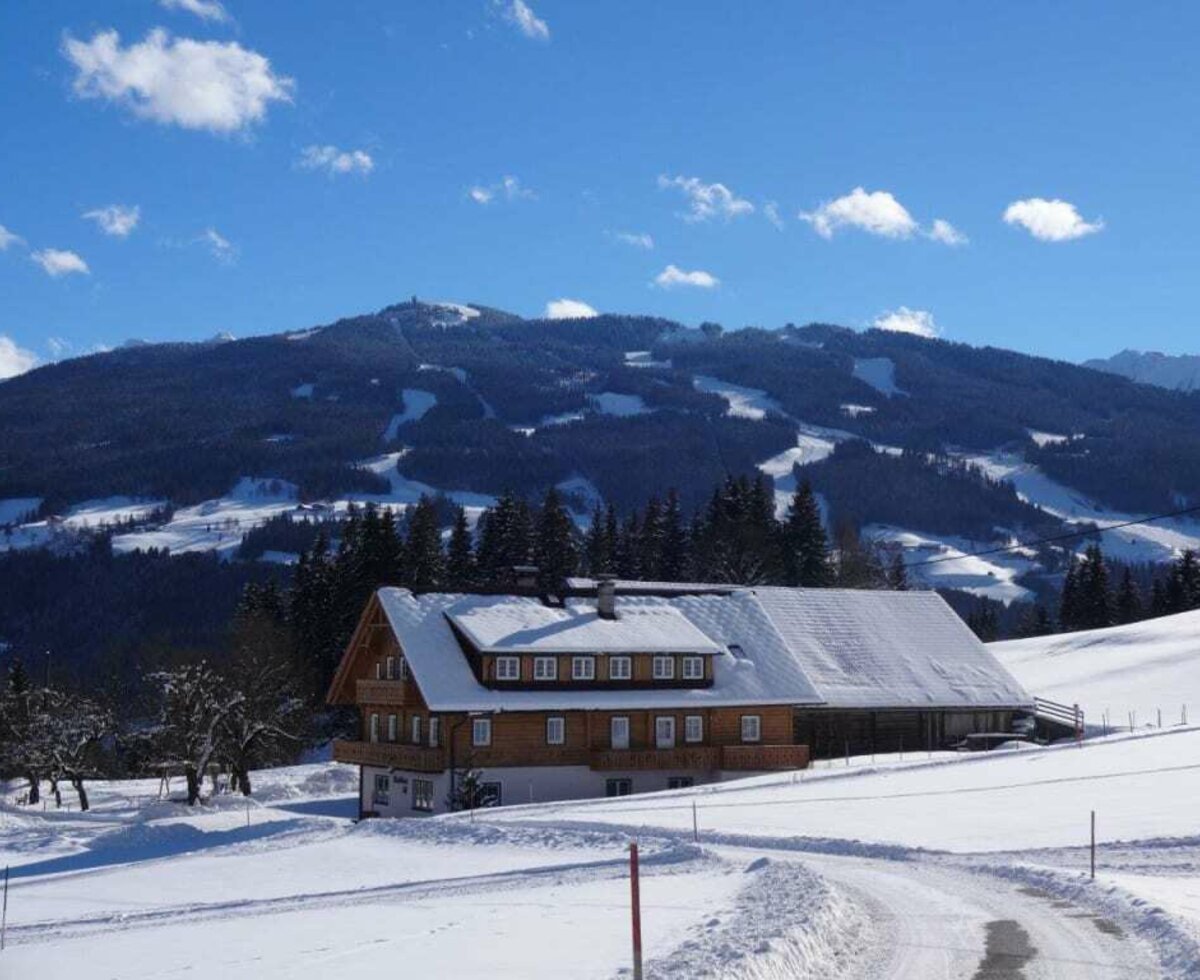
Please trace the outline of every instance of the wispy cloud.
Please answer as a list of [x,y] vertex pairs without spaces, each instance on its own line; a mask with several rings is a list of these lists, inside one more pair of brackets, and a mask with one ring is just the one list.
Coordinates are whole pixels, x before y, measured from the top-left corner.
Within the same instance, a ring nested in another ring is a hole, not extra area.
[[0,334],[0,380],[17,376],[33,368],[38,362],[38,356],[31,351],[22,348],[9,336]]
[[969,243],[968,237],[949,222],[940,218],[934,220],[926,234],[929,239],[953,247],[963,246]]
[[100,229],[107,235],[115,237],[126,238],[136,227],[140,220],[140,207],[136,206],[131,207],[113,204],[105,207],[84,212],[82,217],[95,222]]
[[11,231],[4,226],[0,224],[0,251],[5,251],[11,246],[24,244],[24,239]]
[[640,233],[619,231],[612,233],[611,237],[616,241],[643,250],[652,250],[655,245],[653,237],[648,233]]
[[218,261],[224,264],[230,264],[236,259],[237,251],[234,245],[214,228],[210,227],[203,231],[194,241],[207,247],[211,255]]
[[186,38],[173,39],[163,28],[151,30],[143,41],[123,47],[117,30],[100,31],[88,42],[66,36],[62,53],[78,70],[72,86],[79,97],[100,99],[122,105],[139,117],[191,129],[231,134],[263,120],[272,102],[290,102],[295,81],[273,72],[269,59],[234,42],[199,41]]
[[342,150],[332,145],[309,145],[302,150],[298,164],[302,169],[326,171],[331,176],[354,173],[365,175],[370,173],[374,168],[374,159],[365,151],[360,149]]
[[72,251],[47,248],[32,253],[30,258],[42,268],[49,276],[56,278],[71,274],[89,274],[90,270],[86,262],[76,253]]
[[550,41],[550,30],[546,21],[538,17],[529,5],[522,0],[512,0],[502,5],[502,13],[504,18],[518,30],[521,34],[530,39],[540,41]]
[[1007,224],[1023,227],[1036,239],[1049,242],[1058,242],[1076,239],[1101,231],[1104,227],[1104,220],[1085,221],[1072,203],[1059,199],[1030,198],[1011,203],[1004,212],[1003,219]]
[[754,212],[754,205],[749,201],[739,197],[726,185],[719,182],[707,183],[696,177],[659,175],[657,183],[661,189],[675,189],[680,191],[688,201],[689,208],[682,216],[687,221],[700,222],[719,217],[727,220]]
[[940,335],[940,330],[936,324],[932,312],[921,310],[915,310],[902,306],[897,309],[880,314],[871,325],[877,329],[894,332],[907,333],[927,338],[934,338]]
[[720,281],[717,277],[704,270],[684,270],[673,264],[669,264],[654,278],[654,284],[660,288],[671,289],[680,287],[710,289],[717,287]]
[[486,205],[498,200],[514,201],[524,199],[533,199],[537,196],[533,191],[523,186],[517,177],[510,175],[505,175],[500,181],[486,185],[482,184],[475,185],[468,189],[468,195],[475,203]]
[[544,317],[552,319],[570,319],[591,318],[599,315],[598,311],[590,305],[578,299],[563,298],[550,301],[545,306]]
[[159,5],[165,9],[190,13],[206,21],[225,22],[231,19],[229,13],[219,0],[159,0]]
[[767,201],[762,206],[762,210],[763,214],[766,218],[776,229],[781,230],[784,228],[784,222],[780,214],[778,203],[774,201]]

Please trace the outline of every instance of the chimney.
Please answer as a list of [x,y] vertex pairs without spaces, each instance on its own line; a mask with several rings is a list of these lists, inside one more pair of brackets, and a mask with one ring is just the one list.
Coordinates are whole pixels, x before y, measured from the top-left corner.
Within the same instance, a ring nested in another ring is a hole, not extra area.
[[600,618],[612,620],[616,619],[615,601],[616,589],[615,575],[602,575],[597,577],[597,613]]
[[523,594],[532,594],[538,592],[539,580],[539,570],[537,566],[529,565],[514,565],[512,569],[513,583],[516,592]]

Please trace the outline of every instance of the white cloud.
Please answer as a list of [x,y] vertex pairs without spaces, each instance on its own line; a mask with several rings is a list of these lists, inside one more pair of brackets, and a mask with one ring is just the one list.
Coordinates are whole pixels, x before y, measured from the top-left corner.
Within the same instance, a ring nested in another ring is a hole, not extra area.
[[83,218],[95,221],[104,233],[108,235],[123,238],[128,236],[136,227],[140,219],[140,208],[136,206],[130,207],[115,204],[102,208],[93,210],[83,213]]
[[701,179],[693,177],[659,175],[657,183],[661,189],[679,189],[688,200],[689,210],[682,216],[688,221],[699,222],[718,217],[728,220],[754,211],[754,206],[750,201],[740,198],[725,185],[719,182],[705,184]]
[[763,204],[762,209],[764,215],[771,224],[776,228],[780,230],[784,229],[784,223],[779,211],[778,203],[774,201],[768,201]]
[[547,23],[538,17],[524,0],[512,0],[503,8],[503,16],[521,32],[525,37],[540,41],[548,41],[550,37],[550,31]]
[[55,278],[72,273],[89,274],[90,271],[86,263],[79,255],[72,251],[49,248],[34,252],[29,256],[49,275]]
[[67,36],[62,51],[79,72],[72,86],[80,97],[105,99],[128,107],[138,116],[164,124],[175,124],[185,128],[230,133],[264,120],[269,104],[276,101],[290,102],[294,80],[273,73],[269,59],[234,42],[198,41],[186,38],[172,39],[164,29],[153,29],[142,42],[122,47],[116,30],[101,31],[87,42]]
[[1098,219],[1093,222],[1084,221],[1072,203],[1058,199],[1029,198],[1011,203],[1004,212],[1003,219],[1006,223],[1023,227],[1037,240],[1055,242],[1075,239],[1103,230],[1104,220]]
[[587,303],[576,299],[563,298],[547,302],[544,313],[544,317],[552,319],[567,319],[590,318],[599,315],[598,311]]
[[499,198],[511,201],[522,199],[534,199],[536,196],[534,192],[524,187],[516,176],[506,175],[500,181],[487,185],[475,185],[468,189],[468,196],[478,204],[486,205]]
[[668,289],[679,287],[691,287],[709,289],[719,286],[720,280],[709,272],[701,270],[686,271],[672,264],[668,264],[664,270],[655,277],[654,284],[661,288]]
[[874,235],[891,238],[909,238],[919,227],[907,209],[888,191],[867,192],[861,185],[843,197],[824,202],[813,212],[801,212],[797,217],[809,223],[822,238],[830,239],[837,230],[843,227],[857,228]]
[[650,234],[646,233],[622,232],[615,232],[612,237],[617,241],[631,246],[645,250],[652,250],[654,247],[654,240]]
[[10,246],[24,244],[24,240],[19,236],[12,232],[4,226],[0,224],[0,251],[6,251]]
[[33,368],[38,362],[37,356],[31,351],[21,348],[10,337],[0,334],[0,380],[10,378],[23,373]]
[[228,12],[219,0],[159,0],[159,5],[165,9],[188,12],[204,20],[209,20],[220,23],[230,20]]
[[354,150],[342,150],[332,145],[310,145],[303,149],[298,164],[302,169],[313,170],[323,170],[332,175],[352,173],[369,174],[374,168],[374,160],[366,151],[358,149]]
[[877,329],[888,331],[912,334],[927,338],[934,338],[941,335],[931,312],[911,309],[902,306],[895,310],[886,312],[877,317],[872,326]]
[[227,264],[233,262],[237,253],[234,245],[214,228],[209,227],[194,241],[207,246],[212,256],[219,261]]
[[926,236],[932,240],[954,247],[968,244],[969,240],[966,235],[953,226],[950,222],[940,218],[934,220],[929,230],[926,232]]

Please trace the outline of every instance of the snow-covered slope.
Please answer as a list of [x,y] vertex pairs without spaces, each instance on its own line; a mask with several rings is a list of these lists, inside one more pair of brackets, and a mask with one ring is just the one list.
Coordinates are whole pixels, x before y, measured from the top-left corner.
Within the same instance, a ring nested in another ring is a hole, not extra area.
[[1200,722],[1200,610],[1118,627],[995,643],[988,648],[1031,693],[1049,699],[1083,706],[1090,730],[1108,724],[1110,728],[1127,728],[1132,714],[1135,728],[1158,724],[1160,711],[1163,726],[1179,724],[1185,711],[1189,721]]
[[1193,391],[1200,387],[1200,355],[1169,355],[1158,352],[1145,352],[1127,349],[1107,359],[1096,359],[1085,361],[1083,366],[1123,376],[1139,382],[1182,391]]

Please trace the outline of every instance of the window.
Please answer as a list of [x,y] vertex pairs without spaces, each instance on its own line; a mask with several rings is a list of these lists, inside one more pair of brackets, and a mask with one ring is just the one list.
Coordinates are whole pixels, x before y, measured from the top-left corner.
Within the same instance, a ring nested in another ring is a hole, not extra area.
[[422,725],[421,715],[413,714],[410,721],[411,731],[411,740],[412,744],[417,745],[421,743]]
[[394,714],[389,714],[387,722],[387,739],[389,742],[393,742],[397,741],[397,716]]
[[428,733],[428,743],[430,747],[438,747],[440,739],[440,718],[436,717],[429,718]]
[[557,679],[557,658],[553,657],[536,657],[534,661],[534,679],[540,681],[553,681]]
[[498,782],[481,782],[476,791],[476,807],[497,807],[502,805],[502,784]]
[[675,746],[675,716],[655,716],[655,743],[657,748],[671,748]]
[[595,658],[591,656],[577,656],[572,658],[572,680],[593,680],[595,677]]
[[656,680],[668,680],[675,678],[675,662],[673,657],[669,656],[655,656],[653,659],[653,678]]
[[403,681],[407,680],[407,674],[408,674],[406,661],[404,657],[399,657],[397,665],[397,675],[399,680]]
[[377,774],[374,778],[374,783],[372,799],[373,804],[379,806],[385,806],[389,805],[390,799],[390,777],[386,774]]
[[761,717],[758,715],[745,715],[741,717],[741,738],[743,742],[759,742],[761,739]]
[[381,662],[375,662],[375,679],[380,681],[383,677],[383,666]]
[[561,745],[565,743],[565,719],[561,716],[552,716],[546,718],[546,740],[548,745]]
[[628,716],[613,716],[610,721],[610,740],[612,749],[628,749],[630,744],[630,720]]
[[508,681],[515,681],[520,679],[520,661],[518,657],[510,656],[501,656],[496,659],[496,663],[495,676],[497,680]]
[[690,656],[683,659],[683,678],[689,680],[700,680],[704,679],[705,674],[703,657]]
[[676,776],[674,777],[668,777],[667,784],[667,789],[676,789],[689,788],[694,785],[694,778],[690,776]]
[[631,679],[632,672],[631,665],[631,658],[627,656],[613,656],[608,659],[609,680],[627,680]]
[[376,713],[372,713],[369,718],[369,741],[374,743],[379,741],[379,715]]
[[632,781],[628,778],[611,778],[606,780],[606,788],[605,795],[608,797],[614,797],[630,795],[632,791]]
[[415,778],[412,781],[412,810],[429,812],[433,810],[434,802],[434,784],[432,780]]
[[703,742],[703,720],[702,716],[696,715],[690,715],[685,717],[685,726],[684,737],[686,742],[693,743]]
[[492,735],[490,718],[477,718],[473,720],[472,729],[472,742],[473,746],[480,747],[490,746]]
[[385,673],[386,679],[391,680],[395,679],[395,656],[388,656],[386,659],[386,664]]

